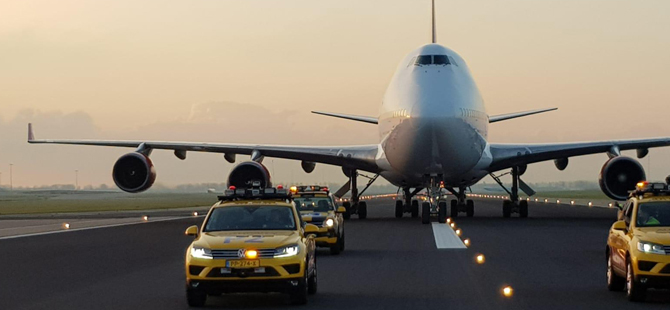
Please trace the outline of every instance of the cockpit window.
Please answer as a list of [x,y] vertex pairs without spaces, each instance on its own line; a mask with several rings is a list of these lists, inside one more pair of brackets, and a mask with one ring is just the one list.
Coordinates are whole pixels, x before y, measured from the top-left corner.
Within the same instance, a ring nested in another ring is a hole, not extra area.
[[416,65],[422,66],[425,65],[448,65],[452,64],[448,56],[446,55],[421,55],[416,58],[415,66]]
[[433,64],[438,65],[446,65],[450,64],[446,55],[434,55],[433,58]]
[[430,55],[420,55],[422,56],[418,56],[416,62],[417,65],[430,65],[432,62],[432,56]]

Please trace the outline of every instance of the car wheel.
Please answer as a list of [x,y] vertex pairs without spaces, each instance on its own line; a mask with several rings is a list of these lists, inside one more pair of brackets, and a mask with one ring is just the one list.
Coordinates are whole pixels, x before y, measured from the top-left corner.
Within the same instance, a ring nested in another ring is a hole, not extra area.
[[349,202],[344,202],[343,205],[346,211],[343,214],[343,218],[345,219],[349,219],[351,215],[350,212],[350,208],[351,206]]
[[318,283],[318,277],[317,266],[316,262],[315,262],[313,274],[308,279],[308,294],[313,295],[317,293]]
[[646,290],[639,282],[635,280],[635,276],[633,268],[632,263],[629,258],[627,266],[626,288],[627,296],[629,300],[635,302],[644,301],[646,294]]
[[365,201],[361,202],[359,202],[358,209],[358,215],[359,219],[366,219],[367,217],[367,205]]
[[429,224],[430,222],[430,203],[428,202],[423,202],[422,205],[422,213],[421,215],[423,224]]
[[626,286],[626,279],[617,275],[616,274],[613,269],[611,255],[608,255],[607,264],[607,270],[606,274],[607,276],[607,284],[608,290],[613,291],[622,291]]
[[446,202],[443,201],[438,204],[438,222],[441,223],[446,223],[447,211],[447,206]]
[[186,293],[187,297],[187,302],[190,307],[202,307],[205,305],[207,297],[206,293],[193,290],[187,289]]
[[419,215],[419,204],[417,200],[412,200],[411,205],[411,217],[413,218],[417,218]]
[[336,255],[340,254],[341,250],[341,246],[340,243],[341,237],[338,236],[337,240],[335,244],[330,245],[330,254],[332,255]]
[[[298,284],[290,295],[291,303],[297,305],[303,305],[307,303],[308,287],[308,271],[306,266],[304,273],[303,278],[298,280]],[[307,263],[306,264],[307,267]]]
[[395,211],[395,217],[398,218],[402,218],[403,214],[403,203],[401,200],[397,200],[396,202]]
[[343,231],[341,236],[339,240],[340,250],[341,252],[344,251],[345,247],[345,235],[344,231]]

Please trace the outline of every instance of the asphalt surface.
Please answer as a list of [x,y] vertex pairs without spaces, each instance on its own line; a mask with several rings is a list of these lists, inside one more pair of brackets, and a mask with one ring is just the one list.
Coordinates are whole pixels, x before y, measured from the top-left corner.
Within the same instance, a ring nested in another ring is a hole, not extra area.
[[[476,218],[456,218],[456,224],[473,243],[467,250],[437,250],[431,225],[422,225],[419,219],[393,217],[393,199],[370,201],[368,220],[358,220],[355,216],[346,223],[346,250],[338,256],[330,256],[327,250],[318,251],[319,293],[311,297],[307,306],[297,308],[335,309],[669,309],[670,292],[654,290],[645,304],[634,304],[627,301],[623,292],[610,292],[606,290],[604,249],[608,229],[615,218],[616,210],[530,202],[530,219],[501,218],[501,200],[476,200]],[[191,239],[183,234],[186,227],[199,223],[203,218],[184,219],[5,240],[0,241],[0,309],[185,309],[183,258]],[[208,298],[207,308],[238,309],[293,308],[284,296],[273,294],[239,294]],[[514,295],[510,298],[503,297],[501,291],[506,284],[513,287]],[[480,266],[474,261],[478,253],[485,254],[486,262]]]

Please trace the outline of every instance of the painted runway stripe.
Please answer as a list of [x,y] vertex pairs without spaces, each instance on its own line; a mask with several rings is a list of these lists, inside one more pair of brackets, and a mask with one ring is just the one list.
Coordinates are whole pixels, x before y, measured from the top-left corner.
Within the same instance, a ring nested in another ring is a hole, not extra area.
[[465,249],[467,248],[449,225],[445,224],[436,223],[432,223],[433,232],[435,240],[436,246],[439,249]]
[[[62,233],[90,230],[96,229],[116,227],[133,225],[142,224],[148,224],[158,222],[177,220],[190,218],[194,218],[194,216],[185,216],[183,217],[179,217],[167,218],[163,219],[151,220],[147,222],[139,222],[127,223],[115,224],[99,226],[79,228],[65,229],[54,231],[42,232],[38,233],[34,233],[19,235],[12,236],[0,237],[0,240],[14,239],[18,238],[29,237]],[[204,215],[200,215],[199,217],[204,217]]]

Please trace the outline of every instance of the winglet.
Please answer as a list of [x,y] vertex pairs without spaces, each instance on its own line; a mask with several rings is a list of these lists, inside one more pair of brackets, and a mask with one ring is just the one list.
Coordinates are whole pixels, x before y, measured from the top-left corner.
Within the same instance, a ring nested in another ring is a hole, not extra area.
[[34,134],[33,132],[32,123],[29,123],[28,126],[28,142],[31,142],[35,140]]

